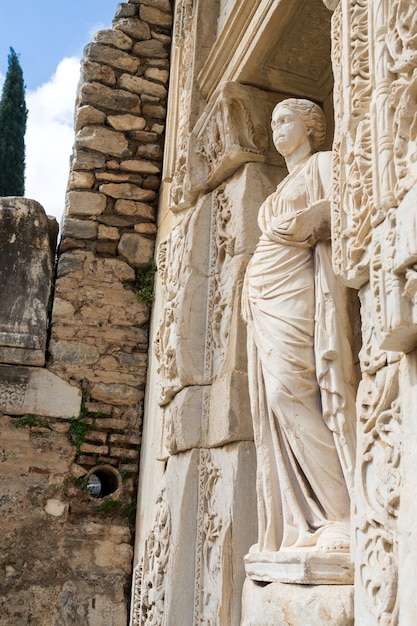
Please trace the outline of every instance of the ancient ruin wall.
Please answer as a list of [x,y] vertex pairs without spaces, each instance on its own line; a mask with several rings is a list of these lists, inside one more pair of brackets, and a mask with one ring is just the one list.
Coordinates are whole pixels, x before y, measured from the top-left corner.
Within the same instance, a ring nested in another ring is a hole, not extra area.
[[[133,547],[133,527],[143,401],[146,374],[152,277],[156,214],[162,162],[170,48],[171,4],[169,0],[133,0],[118,5],[112,30],[99,31],[85,50],[75,112],[75,138],[57,270],[47,367],[54,381],[62,380],[84,393],[79,415],[58,414],[54,387],[40,389],[40,394],[51,401],[40,419],[35,401],[28,416],[26,406],[1,420],[2,496],[2,568],[5,573],[0,589],[0,624],[87,624],[123,625],[127,624]],[[97,467],[113,486],[111,496],[95,499],[85,491],[86,476]]]

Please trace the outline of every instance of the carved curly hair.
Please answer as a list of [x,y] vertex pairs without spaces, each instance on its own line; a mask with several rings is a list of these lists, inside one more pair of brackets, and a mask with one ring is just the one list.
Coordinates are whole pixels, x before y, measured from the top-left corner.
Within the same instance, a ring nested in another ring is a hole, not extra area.
[[272,115],[273,117],[276,110],[282,107],[285,107],[293,111],[299,115],[306,127],[312,131],[310,137],[313,150],[317,151],[324,142],[326,134],[326,120],[322,109],[316,104],[310,100],[297,98],[288,98],[278,103],[274,108]]

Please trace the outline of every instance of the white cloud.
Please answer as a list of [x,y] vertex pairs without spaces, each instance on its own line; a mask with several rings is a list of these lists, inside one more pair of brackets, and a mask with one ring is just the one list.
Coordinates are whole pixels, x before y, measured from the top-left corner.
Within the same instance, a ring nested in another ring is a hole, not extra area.
[[48,215],[53,215],[60,221],[65,206],[65,194],[69,172],[69,160],[74,139],[73,118],[76,89],[80,72],[80,59],[73,57],[62,59],[50,80],[33,91],[26,91],[26,103],[29,111],[25,141],[26,145],[26,168],[25,197],[34,199],[41,203]]

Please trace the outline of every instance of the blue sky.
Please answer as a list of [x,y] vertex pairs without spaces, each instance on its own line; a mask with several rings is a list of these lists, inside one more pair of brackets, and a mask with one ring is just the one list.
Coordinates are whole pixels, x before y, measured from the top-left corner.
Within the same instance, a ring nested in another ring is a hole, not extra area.
[[48,80],[54,72],[60,60],[65,57],[80,56],[84,47],[89,41],[93,32],[102,28],[110,27],[118,4],[117,0],[20,0],[16,3],[6,0],[2,0],[0,10],[0,73],[4,75],[7,70],[7,57],[11,46],[19,54],[27,89],[32,90]]
[[76,89],[79,76],[79,66],[84,46],[88,44],[96,31],[111,27],[118,2],[114,0],[20,0],[16,3],[0,0],[0,89],[7,71],[9,48],[13,48],[19,56],[26,87],[26,102],[29,112],[26,136],[26,179],[25,196],[39,201],[44,207],[48,215],[54,215],[59,221],[64,210],[66,188],[69,171],[69,159],[74,138],[73,127],[73,113]]

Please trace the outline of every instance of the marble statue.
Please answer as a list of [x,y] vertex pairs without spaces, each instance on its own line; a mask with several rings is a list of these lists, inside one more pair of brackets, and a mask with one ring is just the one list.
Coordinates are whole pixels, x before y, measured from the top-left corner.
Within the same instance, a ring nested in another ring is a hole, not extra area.
[[260,207],[258,222],[262,234],[246,273],[243,295],[243,315],[247,323],[249,384],[257,459],[258,543],[250,552],[268,552],[307,549],[341,552],[349,551],[350,495],[354,461],[354,386],[345,292],[332,271],[330,235],[331,152],[316,152],[325,139],[325,117],[319,106],[307,100],[290,98],[281,102],[274,109],[272,119],[273,139],[276,149],[284,156],[289,173]]

